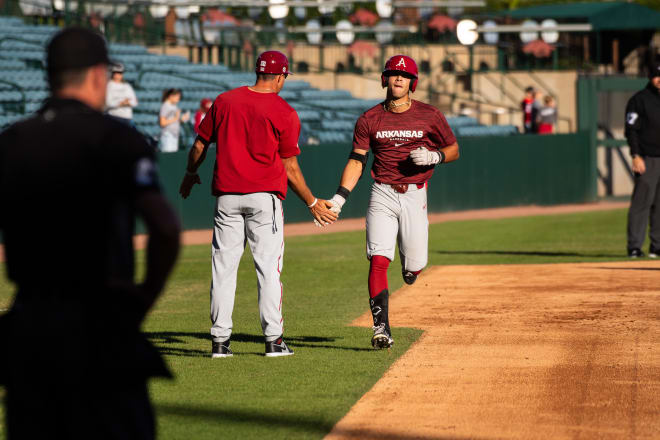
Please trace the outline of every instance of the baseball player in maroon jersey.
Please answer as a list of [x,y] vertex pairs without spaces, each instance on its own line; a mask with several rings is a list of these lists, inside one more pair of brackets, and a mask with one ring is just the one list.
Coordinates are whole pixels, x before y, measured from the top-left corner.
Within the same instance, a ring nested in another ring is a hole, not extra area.
[[418,80],[418,70],[414,59],[404,55],[395,55],[387,61],[381,78],[383,87],[388,89],[386,100],[363,113],[356,123],[352,151],[342,175],[339,188],[331,200],[334,211],[338,213],[361,176],[366,165],[368,152],[373,151],[374,160],[371,172],[374,179],[366,219],[367,244],[366,250],[370,265],[368,284],[371,310],[374,322],[372,344],[376,349],[389,348],[393,345],[388,316],[388,294],[387,268],[394,258],[395,246],[398,242],[404,282],[411,285],[428,262],[427,182],[431,177],[436,165],[453,161],[459,158],[459,148],[454,135],[442,113],[433,106],[411,99],[409,93],[415,91]]
[[210,144],[215,142],[217,146],[212,186],[212,192],[217,197],[212,248],[211,320],[212,358],[231,357],[230,341],[237,272],[246,241],[250,244],[258,279],[258,298],[262,328],[266,343],[266,356],[285,356],[294,354],[283,340],[282,300],[283,290],[280,280],[284,251],[282,201],[286,195],[288,183],[296,194],[305,202],[315,220],[325,225],[335,221],[338,215],[328,209],[333,206],[330,202],[315,198],[307,186],[296,157],[300,152],[298,141],[301,125],[296,111],[278,96],[290,72],[287,57],[278,51],[266,51],[259,56],[256,63],[257,80],[254,86],[236,88],[218,96],[200,125],[197,137],[189,154],[187,170],[179,191],[183,198],[188,197],[193,185],[201,183],[197,170],[204,159]]

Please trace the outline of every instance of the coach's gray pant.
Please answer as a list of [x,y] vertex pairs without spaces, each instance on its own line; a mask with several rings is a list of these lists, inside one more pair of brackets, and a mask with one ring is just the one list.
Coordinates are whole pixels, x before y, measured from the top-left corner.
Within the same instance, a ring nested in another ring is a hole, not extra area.
[[233,325],[232,320],[238,268],[247,240],[252,253],[258,279],[258,298],[262,330],[267,341],[275,340],[283,333],[282,302],[283,289],[280,280],[284,247],[283,234],[283,214],[281,200],[271,193],[254,193],[242,195],[224,195],[217,197],[213,240],[212,245],[212,275],[210,315],[212,323],[211,334],[214,341],[224,341],[230,338]]
[[636,174],[634,180],[634,188],[631,199],[631,203],[628,214],[628,224],[627,231],[628,241],[627,246],[629,250],[642,247],[650,217],[650,232],[651,246],[657,249],[660,247],[660,157],[645,157],[644,160],[646,167],[645,173],[640,175]]

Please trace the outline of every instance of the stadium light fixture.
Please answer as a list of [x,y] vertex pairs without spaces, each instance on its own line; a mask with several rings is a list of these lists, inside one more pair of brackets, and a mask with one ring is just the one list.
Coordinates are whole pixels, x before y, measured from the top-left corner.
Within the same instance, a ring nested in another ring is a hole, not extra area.
[[[524,43],[528,43],[532,41],[537,40],[539,36],[537,31],[531,31],[524,30],[519,33],[520,40]],[[539,26],[537,22],[533,20],[525,20],[521,25],[523,29],[529,29],[533,28],[535,29]]]
[[[63,11],[65,9],[66,5],[66,4],[65,0],[53,0],[53,8],[59,11]],[[78,5],[77,1],[69,1],[69,11],[73,11],[78,9]]]
[[319,31],[321,27],[319,21],[315,19],[312,19],[307,22],[305,27],[307,31],[306,36],[309,43],[313,45],[317,45],[321,43],[322,39],[322,33]]
[[285,44],[287,40],[286,26],[283,20],[278,20],[275,22],[275,26],[278,30],[275,34],[277,42],[281,45]]
[[376,0],[376,9],[379,16],[383,18],[390,18],[393,12],[393,7],[392,0]]
[[50,0],[33,0],[27,1],[23,0],[19,0],[19,6],[23,14],[27,16],[35,15],[38,16],[47,16],[52,14],[52,5]]
[[393,39],[393,31],[392,33],[393,24],[388,20],[381,20],[375,27],[375,37],[378,42],[383,45],[390,43]]
[[158,4],[163,2],[159,1],[154,1],[150,7],[149,5],[149,11],[152,17],[157,18],[164,18],[167,14],[169,10],[169,6],[168,6],[164,4]]
[[[541,37],[545,42],[549,44],[553,44],[557,42],[559,38],[559,32],[552,30],[554,31],[545,31],[541,32]],[[556,28],[558,24],[555,20],[551,19],[547,19],[542,21],[541,26],[544,28]]]
[[457,38],[461,44],[469,46],[473,45],[476,41],[478,39],[477,26],[476,22],[472,20],[467,19],[459,21],[456,27]]
[[[499,39],[499,34],[495,32],[487,32],[487,31],[483,33],[483,37],[484,41],[488,44],[494,45],[498,43]],[[483,28],[493,28],[497,27],[496,21],[491,20],[486,20],[482,25]]]
[[187,19],[190,15],[190,11],[189,7],[175,7],[175,12],[178,19],[183,19],[183,20]]
[[297,5],[294,9],[294,14],[296,17],[297,18],[301,20],[305,18],[307,14],[307,12],[306,8],[298,6]]
[[269,13],[272,18],[276,20],[285,18],[289,12],[289,6],[285,5],[285,0],[269,0],[270,5],[268,8]]
[[347,20],[340,20],[336,25],[337,30],[336,35],[337,39],[341,44],[348,45],[354,41],[355,35],[353,31],[353,26],[351,22]]
[[326,15],[334,13],[334,12],[336,8],[337,2],[324,0],[318,0],[318,9],[321,14]]

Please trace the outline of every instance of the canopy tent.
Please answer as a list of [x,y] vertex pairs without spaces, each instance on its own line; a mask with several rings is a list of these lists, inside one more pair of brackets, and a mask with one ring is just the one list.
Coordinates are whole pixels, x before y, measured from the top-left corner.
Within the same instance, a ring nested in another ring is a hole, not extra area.
[[638,4],[615,1],[616,2],[586,3],[578,3],[543,5],[517,9],[505,12],[503,15],[518,19],[532,18],[537,19],[551,18],[561,22],[569,21],[573,22],[590,23],[595,31],[635,30],[660,29],[660,12]]

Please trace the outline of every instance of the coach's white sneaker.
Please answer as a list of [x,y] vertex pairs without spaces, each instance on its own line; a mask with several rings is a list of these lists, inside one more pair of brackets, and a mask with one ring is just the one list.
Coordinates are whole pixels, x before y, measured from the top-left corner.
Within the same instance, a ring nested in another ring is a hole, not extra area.
[[211,358],[221,358],[232,357],[233,353],[230,348],[230,341],[229,340],[222,342],[212,342],[212,351]]
[[265,356],[270,357],[290,356],[294,354],[294,351],[290,349],[284,341],[282,335],[279,338],[273,341],[266,341],[266,345]]

